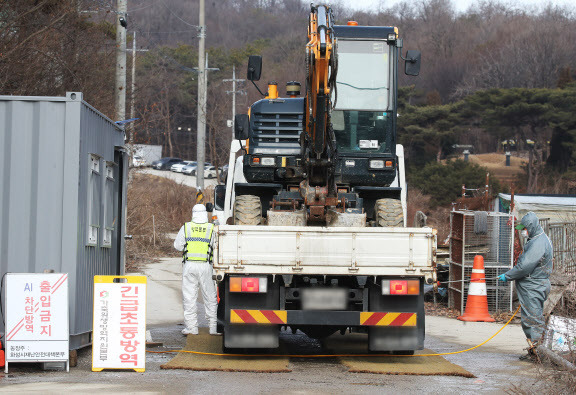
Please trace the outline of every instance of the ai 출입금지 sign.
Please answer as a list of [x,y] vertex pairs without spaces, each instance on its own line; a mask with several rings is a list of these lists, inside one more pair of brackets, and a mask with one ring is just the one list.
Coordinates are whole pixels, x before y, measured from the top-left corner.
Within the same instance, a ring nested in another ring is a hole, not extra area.
[[5,286],[6,326],[5,338],[6,342],[6,364],[5,371],[8,372],[8,366],[10,362],[50,362],[57,361],[66,363],[68,371],[69,348],[68,279],[67,274],[57,273],[40,274],[30,273],[7,273]]

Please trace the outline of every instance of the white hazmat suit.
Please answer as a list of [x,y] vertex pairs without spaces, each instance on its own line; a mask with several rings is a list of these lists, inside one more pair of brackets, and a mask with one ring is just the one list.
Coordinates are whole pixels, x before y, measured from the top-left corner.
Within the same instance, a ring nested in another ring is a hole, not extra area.
[[[217,335],[217,297],[215,285],[212,276],[212,268],[210,262],[206,261],[187,261],[183,265],[182,285],[184,316],[184,320],[186,327],[182,331],[183,334],[198,334],[197,302],[199,290],[201,290],[205,308],[206,318],[209,322],[210,334]],[[192,222],[198,224],[204,224],[208,222],[208,218],[205,206],[202,204],[196,204],[193,209]],[[174,242],[174,248],[179,251],[184,251],[186,247],[186,243],[185,226],[182,226]],[[212,246],[214,242],[214,230],[211,237],[210,244]]]

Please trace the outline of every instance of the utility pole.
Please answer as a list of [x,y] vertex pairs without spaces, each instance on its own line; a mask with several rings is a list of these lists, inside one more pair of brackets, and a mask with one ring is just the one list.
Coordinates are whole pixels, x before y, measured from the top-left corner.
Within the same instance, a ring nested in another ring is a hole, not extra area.
[[[130,118],[133,119],[135,118],[135,87],[136,65],[136,31],[134,31],[133,34],[132,57],[132,69],[131,92],[131,101]],[[129,143],[132,148],[133,141],[134,128],[134,123],[132,122],[129,127],[130,132],[129,135]]]
[[[131,51],[132,51],[132,70],[131,93],[131,98],[130,96],[131,101],[130,118],[133,119],[135,118],[135,96],[136,82],[135,84],[136,76],[136,52],[147,52],[149,49],[136,49],[136,30],[133,33],[133,43]],[[133,136],[135,127],[133,121],[129,125],[129,144],[132,145],[133,141]]]
[[[204,75],[202,89],[204,93],[204,101],[203,105],[204,111],[203,113],[204,117],[204,142],[205,140],[206,122],[207,100],[208,71],[219,71],[219,68],[213,68],[209,67],[208,53],[205,53],[205,60]],[[199,174],[200,167],[199,166],[199,159],[197,159],[197,169],[196,173],[197,185],[198,188],[203,189],[204,173],[202,170],[201,177]],[[205,146],[202,146],[202,152],[204,156],[203,159],[203,163],[205,163]],[[202,177],[202,187],[200,187],[199,178]],[[195,70],[196,72],[200,72],[196,67]],[[199,148],[198,146],[197,153],[200,152]],[[199,88],[200,91],[200,85]]]
[[233,65],[233,70],[232,79],[224,79],[223,82],[232,82],[232,91],[226,91],[227,94],[232,94],[232,117],[231,126],[232,132],[231,130],[232,140],[236,139],[235,138],[234,131],[234,121],[236,113],[236,93],[245,94],[245,91],[241,90],[237,92],[236,89],[236,82],[243,82],[246,80],[244,79],[236,79],[235,70],[235,65]]
[[117,49],[116,54],[117,61],[116,68],[115,108],[116,121],[121,121],[125,120],[126,100],[126,38],[127,16],[127,0],[118,0],[117,7],[117,14],[116,27],[117,31],[116,40]]
[[205,152],[206,117],[206,98],[205,45],[206,32],[205,19],[205,0],[199,0],[199,45],[198,68],[198,98],[197,131],[197,160],[196,183],[198,189],[204,190],[204,174]]

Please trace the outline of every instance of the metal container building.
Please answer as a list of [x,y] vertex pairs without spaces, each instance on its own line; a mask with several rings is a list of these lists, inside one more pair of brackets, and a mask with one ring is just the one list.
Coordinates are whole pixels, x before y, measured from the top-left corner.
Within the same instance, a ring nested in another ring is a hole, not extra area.
[[[124,243],[127,169],[128,165],[124,147],[125,137],[123,130],[107,117],[82,100],[82,93],[70,92],[63,97],[0,96],[0,275],[7,273],[41,273],[47,271],[61,272],[69,274],[70,348],[75,349],[91,344],[94,275],[116,275],[124,273]],[[3,324],[0,320],[0,332],[4,332]]]

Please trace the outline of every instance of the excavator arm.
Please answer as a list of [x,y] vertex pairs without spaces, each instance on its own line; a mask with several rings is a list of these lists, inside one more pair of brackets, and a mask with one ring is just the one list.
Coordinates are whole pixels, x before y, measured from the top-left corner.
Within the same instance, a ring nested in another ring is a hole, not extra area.
[[332,28],[333,18],[331,9],[326,6],[312,6],[309,19],[308,36],[308,42],[306,46],[306,66],[307,70],[306,93],[306,132],[302,137],[301,143],[303,151],[303,158],[306,164],[306,179],[300,183],[300,193],[309,212],[309,222],[324,222],[328,208],[335,208],[339,205],[336,185],[334,179],[335,140],[330,122],[331,98],[331,91],[334,85],[336,73],[335,41]]
[[313,154],[319,159],[325,152],[328,136],[326,132],[329,117],[331,86],[334,79],[332,76],[335,71],[332,67],[334,63],[333,55],[334,43],[334,38],[332,30],[332,14],[331,9],[324,6],[313,7],[309,18],[308,37],[308,42],[306,46],[307,88],[306,101],[307,105],[306,122],[306,131],[312,143]]

